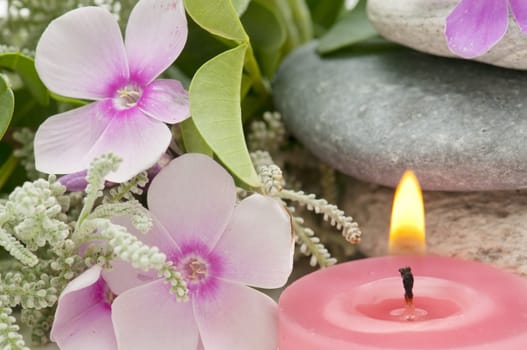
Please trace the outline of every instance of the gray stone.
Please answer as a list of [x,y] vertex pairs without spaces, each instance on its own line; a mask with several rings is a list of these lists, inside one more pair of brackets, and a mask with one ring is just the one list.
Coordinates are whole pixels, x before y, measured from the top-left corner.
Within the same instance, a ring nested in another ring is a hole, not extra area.
[[[527,191],[499,191],[495,192],[424,192],[426,226],[426,234],[428,253],[480,261],[527,276],[527,209]],[[357,220],[363,233],[359,249],[368,256],[386,256],[390,217],[394,191],[389,188],[361,183],[355,180],[349,180],[343,209]]]
[[527,101],[527,73],[503,69],[473,62],[429,56],[404,48],[357,54],[351,53],[322,58],[314,52],[315,43],[310,43],[290,55],[283,63],[274,81],[273,91],[277,109],[282,112],[285,121],[291,132],[318,157],[345,173],[372,183],[395,186],[406,167],[414,169],[424,189],[449,191],[504,190],[527,188]]

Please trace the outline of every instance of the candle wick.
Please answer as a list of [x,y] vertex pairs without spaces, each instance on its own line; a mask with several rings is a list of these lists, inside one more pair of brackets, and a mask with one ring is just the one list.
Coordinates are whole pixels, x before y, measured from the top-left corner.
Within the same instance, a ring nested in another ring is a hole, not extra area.
[[413,320],[415,317],[415,309],[413,303],[413,293],[414,277],[411,271],[411,267],[405,267],[399,269],[402,279],[403,285],[405,292],[404,296],[406,305],[406,320]]

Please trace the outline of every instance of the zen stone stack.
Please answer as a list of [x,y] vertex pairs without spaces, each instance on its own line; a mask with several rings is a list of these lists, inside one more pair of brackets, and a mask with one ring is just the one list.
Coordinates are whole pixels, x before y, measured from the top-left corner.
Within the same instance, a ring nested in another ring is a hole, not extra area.
[[388,49],[374,52],[344,53],[322,58],[315,52],[316,43],[310,43],[290,55],[283,63],[274,81],[275,102],[289,129],[301,143],[321,159],[346,174],[371,184],[351,179],[344,209],[358,220],[364,234],[360,248],[367,255],[386,255],[390,211],[394,190],[383,186],[395,187],[405,169],[411,168],[416,172],[423,189],[441,192],[425,193],[425,203],[429,252],[484,261],[527,275],[527,192],[521,190],[527,187],[527,73],[463,60],[430,56],[404,48]]

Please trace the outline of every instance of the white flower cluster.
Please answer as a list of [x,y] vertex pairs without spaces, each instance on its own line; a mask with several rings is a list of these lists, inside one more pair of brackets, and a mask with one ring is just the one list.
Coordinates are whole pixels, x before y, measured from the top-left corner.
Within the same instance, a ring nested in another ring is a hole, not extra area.
[[8,200],[4,205],[0,207],[0,221],[2,224],[2,228],[11,233],[19,240],[24,243],[29,250],[34,251],[48,243],[54,247],[62,245],[65,239],[69,234],[69,226],[64,222],[67,218],[64,212],[67,208],[69,204],[67,196],[63,196],[66,188],[56,181],[53,175],[48,180],[40,179],[34,182],[27,182],[21,187],[16,188],[9,196]]
[[12,311],[10,308],[2,306],[0,302],[0,349],[7,350],[31,350],[26,346],[22,336],[18,333],[19,327],[16,323],[16,319],[11,315]]
[[286,143],[287,132],[283,123],[282,120],[281,114],[277,112],[272,113],[266,111],[263,115],[263,120],[258,120],[253,122],[250,127],[250,132],[248,136],[248,145],[249,149],[254,151],[259,150],[265,150],[272,153],[276,151]]
[[64,222],[68,219],[64,213],[69,205],[68,197],[64,195],[65,187],[55,181],[54,175],[47,180],[41,179],[34,182],[27,182],[21,187],[16,188],[4,203],[0,205],[0,246],[4,247],[10,254],[25,265],[32,266],[38,264],[38,258],[32,252],[48,244],[53,248],[60,248],[70,232],[70,227]]
[[153,269],[158,271],[159,275],[165,278],[166,281],[171,284],[171,292],[175,294],[178,299],[182,300],[186,300],[188,292],[187,287],[180,273],[176,271],[169,261],[164,253],[160,252],[157,247],[151,247],[146,245],[127,231],[125,227],[111,223],[111,221],[104,219],[95,219],[90,221],[97,229],[105,240],[106,239],[116,257],[124,261],[128,262],[134,267],[146,271]]
[[324,199],[317,199],[314,194],[306,194],[302,191],[296,191],[284,190],[279,193],[281,198],[297,202],[304,206],[309,210],[318,214],[322,214],[325,221],[328,221],[331,225],[336,227],[338,230],[342,230],[342,233],[346,240],[352,243],[360,243],[361,232],[357,224],[352,217],[348,216],[334,204],[330,204]]

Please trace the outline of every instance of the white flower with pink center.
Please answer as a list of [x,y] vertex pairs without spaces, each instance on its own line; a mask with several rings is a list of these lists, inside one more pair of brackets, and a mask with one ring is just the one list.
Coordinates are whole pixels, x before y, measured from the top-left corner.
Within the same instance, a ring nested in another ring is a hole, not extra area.
[[111,13],[99,7],[84,7],[69,12],[51,22],[42,35],[36,49],[35,65],[41,79],[50,90],[66,97],[95,100],[86,106],[56,115],[48,119],[39,127],[35,139],[35,160],[37,170],[48,173],[67,174],[85,170],[93,159],[105,153],[114,153],[123,159],[118,170],[108,175],[108,181],[123,182],[153,165],[170,145],[171,131],[165,123],[174,124],[189,117],[188,94],[177,80],[156,79],[179,55],[184,46],[187,36],[187,24],[182,0],[140,0],[134,8],[129,18],[124,42],[117,22]]
[[114,262],[113,269],[102,272],[112,291],[119,294],[112,306],[112,316],[118,347],[127,350],[193,350],[197,349],[216,350],[277,350],[276,320],[277,304],[266,295],[249,287],[276,288],[284,285],[292,269],[293,247],[290,218],[284,207],[273,199],[255,194],[236,204],[236,190],[232,178],[222,167],[206,156],[195,154],[186,154],[172,161],[152,181],[148,194],[148,205],[154,219],[154,228],[146,235],[134,230],[129,217],[116,218],[114,222],[125,226],[146,244],[158,246],[181,272],[188,284],[190,299],[187,303],[179,302],[169,292],[169,286],[153,272],[147,273],[137,270],[122,262]]

